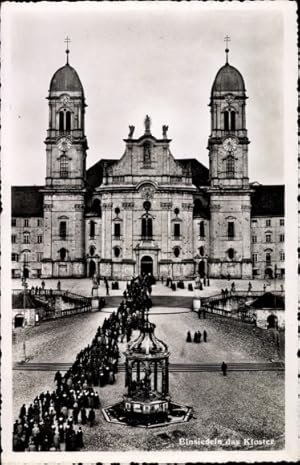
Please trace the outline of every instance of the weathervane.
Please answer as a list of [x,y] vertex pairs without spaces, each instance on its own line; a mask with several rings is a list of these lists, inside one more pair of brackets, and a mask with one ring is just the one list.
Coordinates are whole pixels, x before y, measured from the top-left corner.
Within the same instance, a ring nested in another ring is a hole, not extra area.
[[67,45],[66,53],[67,57],[67,64],[69,64],[69,44],[71,41],[69,37],[68,38],[68,35],[64,41]]
[[226,62],[228,65],[228,55],[229,51],[228,44],[230,42],[230,38],[227,34],[224,39],[224,40],[226,43],[226,50],[225,48],[226,56]]

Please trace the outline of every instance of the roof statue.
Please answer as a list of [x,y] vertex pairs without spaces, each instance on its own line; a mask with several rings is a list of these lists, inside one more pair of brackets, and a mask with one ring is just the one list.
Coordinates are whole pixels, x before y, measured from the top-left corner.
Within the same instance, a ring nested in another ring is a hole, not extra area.
[[149,116],[147,114],[144,121],[145,129],[145,134],[150,134],[151,132],[150,128],[151,126],[151,120]]

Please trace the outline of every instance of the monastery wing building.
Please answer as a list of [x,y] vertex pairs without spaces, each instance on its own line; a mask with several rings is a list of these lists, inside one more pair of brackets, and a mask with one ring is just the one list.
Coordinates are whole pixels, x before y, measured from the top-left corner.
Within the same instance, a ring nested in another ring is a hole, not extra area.
[[210,97],[211,131],[208,139],[209,169],[193,158],[176,159],[171,152],[171,141],[168,137],[168,126],[163,126],[161,135],[151,134],[151,118],[146,115],[144,134],[135,134],[134,126],[130,126],[124,152],[120,159],[102,159],[86,171],[86,161],[88,145],[85,133],[85,99],[83,86],[75,69],[67,63],[55,73],[51,80],[48,98],[49,110],[49,121],[46,140],[46,178],[44,186],[12,187],[12,277],[84,277],[96,274],[115,279],[128,279],[140,273],[151,273],[157,278],[187,279],[196,275],[212,277],[252,278],[279,277],[284,275],[284,186],[265,186],[248,181],[248,151],[249,143],[246,120],[246,91],[243,76],[226,60],[225,65],[220,68],[213,83]]

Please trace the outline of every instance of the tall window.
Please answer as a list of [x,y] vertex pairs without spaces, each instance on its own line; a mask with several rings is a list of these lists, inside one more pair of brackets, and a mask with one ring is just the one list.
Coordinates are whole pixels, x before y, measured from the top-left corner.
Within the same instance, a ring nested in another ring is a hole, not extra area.
[[17,243],[16,242],[16,235],[12,235],[11,238],[12,245],[13,244]]
[[59,131],[64,131],[64,113],[65,112],[61,111],[59,113]]
[[280,219],[280,226],[284,226],[284,219]]
[[37,252],[36,257],[37,255],[37,261],[40,262],[42,261],[43,257],[43,252]]
[[284,242],[285,240],[285,235],[284,234],[280,234],[279,238],[280,242]]
[[257,262],[257,257],[258,257],[257,253],[253,253],[255,254],[252,254],[252,260],[253,264],[256,264]]
[[284,252],[280,252],[280,261],[285,261],[285,253]]
[[204,221],[201,221],[200,224],[200,238],[204,238],[205,236],[205,225]]
[[179,238],[180,236],[180,223],[174,223],[174,236],[175,238]]
[[229,155],[226,160],[226,176],[229,177],[234,177],[235,169],[235,164],[234,157],[230,155]]
[[266,227],[270,227],[271,225],[271,221],[272,220],[268,219],[266,221]]
[[271,241],[271,234],[266,234],[265,238],[267,243],[270,243]]
[[227,131],[232,130],[230,131],[235,131],[236,129],[236,115],[235,111],[231,110],[227,110],[225,111],[224,112],[224,130]]
[[42,220],[40,219],[37,220],[37,225],[38,227],[42,226]]
[[59,225],[59,235],[61,239],[66,239],[67,233],[67,225],[66,221],[61,221]]
[[72,112],[68,111],[66,113],[66,131],[70,131],[71,129],[71,113]]
[[24,219],[24,227],[29,227],[29,220],[28,219]]
[[99,199],[94,199],[92,205],[92,211],[99,215],[101,215],[101,204]]
[[269,265],[271,264],[271,253],[266,253],[266,264]]
[[141,234],[144,240],[147,240],[152,239],[153,232],[152,229],[152,218],[147,217],[143,217],[142,219],[141,228],[142,226]]
[[94,246],[91,246],[89,250],[90,256],[94,256],[95,252],[95,250],[96,250]]
[[29,244],[30,242],[30,233],[28,232],[24,232],[23,237],[23,241],[25,244]]
[[24,263],[28,263],[29,261],[30,255],[30,251],[24,251],[23,254],[23,261]]
[[224,113],[224,128],[225,132],[227,130],[228,132],[229,128],[229,113],[230,112],[226,111]]
[[68,176],[68,167],[69,169],[68,157],[66,155],[62,155],[60,158],[60,177],[65,178],[69,177]]
[[231,111],[231,116],[230,121],[231,119],[230,123],[231,121],[231,128],[229,128],[233,131],[235,131],[236,125],[236,116],[234,111]]
[[121,227],[120,223],[114,223],[114,234],[115,238],[120,238],[121,234]]
[[38,235],[37,238],[37,243],[42,243],[43,241],[43,236],[42,235]]
[[90,237],[94,237],[95,235],[95,223],[92,219],[90,222]]
[[205,251],[204,246],[202,246],[199,248],[199,252],[201,257],[204,256]]
[[234,222],[233,221],[229,221],[231,222],[228,222],[228,239],[230,239],[234,238],[235,234]]
[[252,237],[252,243],[257,243],[257,237],[258,236],[254,235]]
[[18,262],[19,260],[19,255],[15,253],[12,253],[11,260],[12,258],[12,261]]
[[11,226],[16,226],[16,218],[12,218],[11,222]]

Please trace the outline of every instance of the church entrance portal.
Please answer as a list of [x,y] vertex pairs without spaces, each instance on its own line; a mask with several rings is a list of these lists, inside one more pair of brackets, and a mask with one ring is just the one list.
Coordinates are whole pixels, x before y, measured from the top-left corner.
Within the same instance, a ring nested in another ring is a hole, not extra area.
[[141,260],[141,274],[149,274],[153,275],[153,259],[149,256],[144,256]]
[[96,272],[96,265],[94,261],[92,259],[89,264],[89,277],[93,277]]
[[200,276],[200,278],[204,278],[205,274],[205,263],[202,259],[202,261],[200,261],[198,268],[198,272]]

